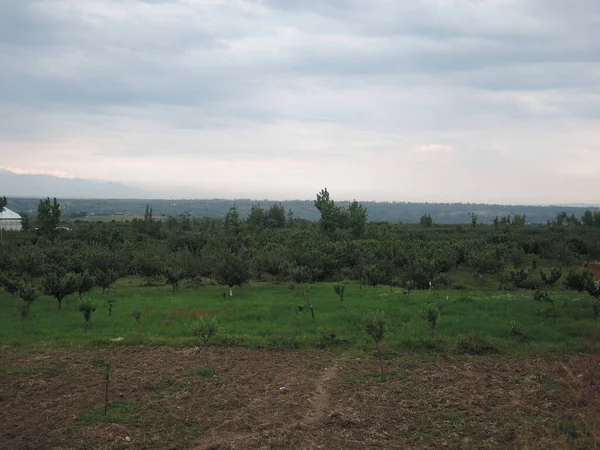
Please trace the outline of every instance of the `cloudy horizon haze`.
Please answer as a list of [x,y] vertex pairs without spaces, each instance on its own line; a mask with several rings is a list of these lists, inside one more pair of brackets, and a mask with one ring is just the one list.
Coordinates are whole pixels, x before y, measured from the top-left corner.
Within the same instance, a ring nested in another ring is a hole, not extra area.
[[600,1],[591,0],[417,0],[411,2],[342,0],[1,0],[0,13],[0,167],[22,173],[40,173],[124,183],[165,198],[311,198],[326,185],[334,199],[525,204],[600,203]]

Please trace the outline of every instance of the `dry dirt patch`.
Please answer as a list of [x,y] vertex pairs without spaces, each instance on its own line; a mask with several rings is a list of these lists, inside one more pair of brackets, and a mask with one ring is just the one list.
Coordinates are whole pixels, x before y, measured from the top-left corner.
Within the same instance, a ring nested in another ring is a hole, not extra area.
[[[208,361],[215,374],[211,379],[196,375],[196,369],[206,366],[204,350],[145,347],[110,349],[60,349],[26,352],[6,347],[0,350],[0,448],[109,448],[184,449],[340,448],[349,449],[380,448],[507,448],[568,446],[578,440],[578,417],[590,412],[598,417],[598,388],[589,380],[589,368],[595,356],[550,356],[539,361],[502,359],[497,357],[444,357],[400,356],[386,361],[389,376],[385,381],[376,376],[377,362],[368,355],[344,353],[248,350],[237,348],[209,349]],[[104,367],[106,362],[111,362],[111,415],[105,424],[99,411],[104,401]]]

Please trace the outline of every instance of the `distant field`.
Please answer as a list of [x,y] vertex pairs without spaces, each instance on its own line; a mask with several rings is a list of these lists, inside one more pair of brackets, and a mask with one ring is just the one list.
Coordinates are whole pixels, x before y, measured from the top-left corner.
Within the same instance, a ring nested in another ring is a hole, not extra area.
[[[40,296],[33,305],[31,314],[22,325],[17,307],[22,300],[0,292],[0,344],[63,345],[74,343],[108,344],[112,338],[124,338],[122,344],[136,344],[195,345],[199,343],[190,335],[194,317],[216,315],[220,328],[215,344],[230,344],[255,348],[308,348],[332,346],[367,348],[373,347],[363,330],[363,317],[369,310],[383,310],[389,322],[389,331],[383,342],[384,348],[393,351],[431,351],[454,352],[459,339],[472,333],[490,340],[501,352],[517,353],[530,352],[528,345],[517,342],[509,333],[513,322],[528,336],[535,352],[572,352],[587,351],[586,332],[593,327],[591,300],[587,295],[563,291],[554,292],[555,306],[535,303],[531,291],[500,292],[493,289],[465,290],[415,291],[406,296],[402,290],[385,287],[359,289],[358,285],[348,285],[344,306],[340,303],[330,284],[312,285],[305,300],[296,295],[285,285],[266,285],[256,284],[235,290],[234,298],[222,298],[227,288],[216,286],[182,289],[174,295],[168,286],[153,287],[139,286],[144,282],[136,278],[121,279],[115,290],[103,298],[98,290],[88,295],[96,303],[97,311],[93,313],[89,330],[85,329],[81,313],[77,311],[78,301],[75,295],[63,302],[63,310],[58,310],[56,299]],[[420,312],[430,302],[441,310],[439,322],[432,340],[427,322],[421,318]],[[142,312],[139,331],[132,315],[134,309]],[[112,316],[108,315],[108,297],[117,301]],[[315,319],[311,318],[306,300],[314,305]]]

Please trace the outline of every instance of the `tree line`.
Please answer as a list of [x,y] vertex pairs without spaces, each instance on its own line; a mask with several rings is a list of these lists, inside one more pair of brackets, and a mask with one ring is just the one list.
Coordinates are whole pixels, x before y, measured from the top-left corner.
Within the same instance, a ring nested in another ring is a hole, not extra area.
[[233,288],[253,280],[295,283],[353,280],[364,286],[402,286],[408,289],[424,289],[432,286],[453,286],[451,271],[460,268],[471,271],[475,278],[496,278],[499,286],[544,287],[536,264],[558,266],[566,273],[581,266],[583,261],[600,259],[600,229],[593,226],[571,226],[558,222],[552,226],[524,226],[525,216],[508,218],[491,225],[480,225],[475,216],[470,224],[437,226],[425,216],[420,226],[385,223],[368,223],[366,208],[356,201],[343,208],[332,199],[326,188],[316,195],[315,206],[320,213],[319,222],[298,221],[278,203],[266,208],[256,204],[247,218],[243,220],[234,205],[222,220],[194,218],[184,214],[157,221],[149,204],[142,219],[125,222],[108,222],[74,221],[63,227],[61,206],[56,199],[44,199],[39,202],[37,215],[26,233],[6,233],[0,254],[0,270],[2,285],[10,292],[28,291],[34,285],[47,294],[56,297],[59,304],[66,295],[85,292],[96,285],[108,292],[118,278],[133,275],[142,277],[147,284],[169,283],[176,292],[183,281],[193,283],[216,282]]

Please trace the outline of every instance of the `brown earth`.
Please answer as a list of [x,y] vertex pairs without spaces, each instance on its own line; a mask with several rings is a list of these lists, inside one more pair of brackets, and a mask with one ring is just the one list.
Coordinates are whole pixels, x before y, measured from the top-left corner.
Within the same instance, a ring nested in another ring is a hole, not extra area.
[[[272,351],[235,348],[187,349],[139,347],[30,350],[0,347],[0,449],[98,449],[113,448],[146,449],[278,449],[535,448],[595,448],[600,422],[599,391],[593,377],[600,361],[600,355],[553,356],[536,359],[411,355],[397,355],[386,360],[387,381],[377,377],[378,363],[372,354],[354,353]],[[105,423],[101,411],[104,404],[105,364],[111,363],[110,403],[109,419],[118,423]],[[190,372],[208,364],[217,375],[206,379]],[[111,412],[121,404],[133,408],[117,417]],[[588,423],[589,434],[582,433],[584,420]]]

